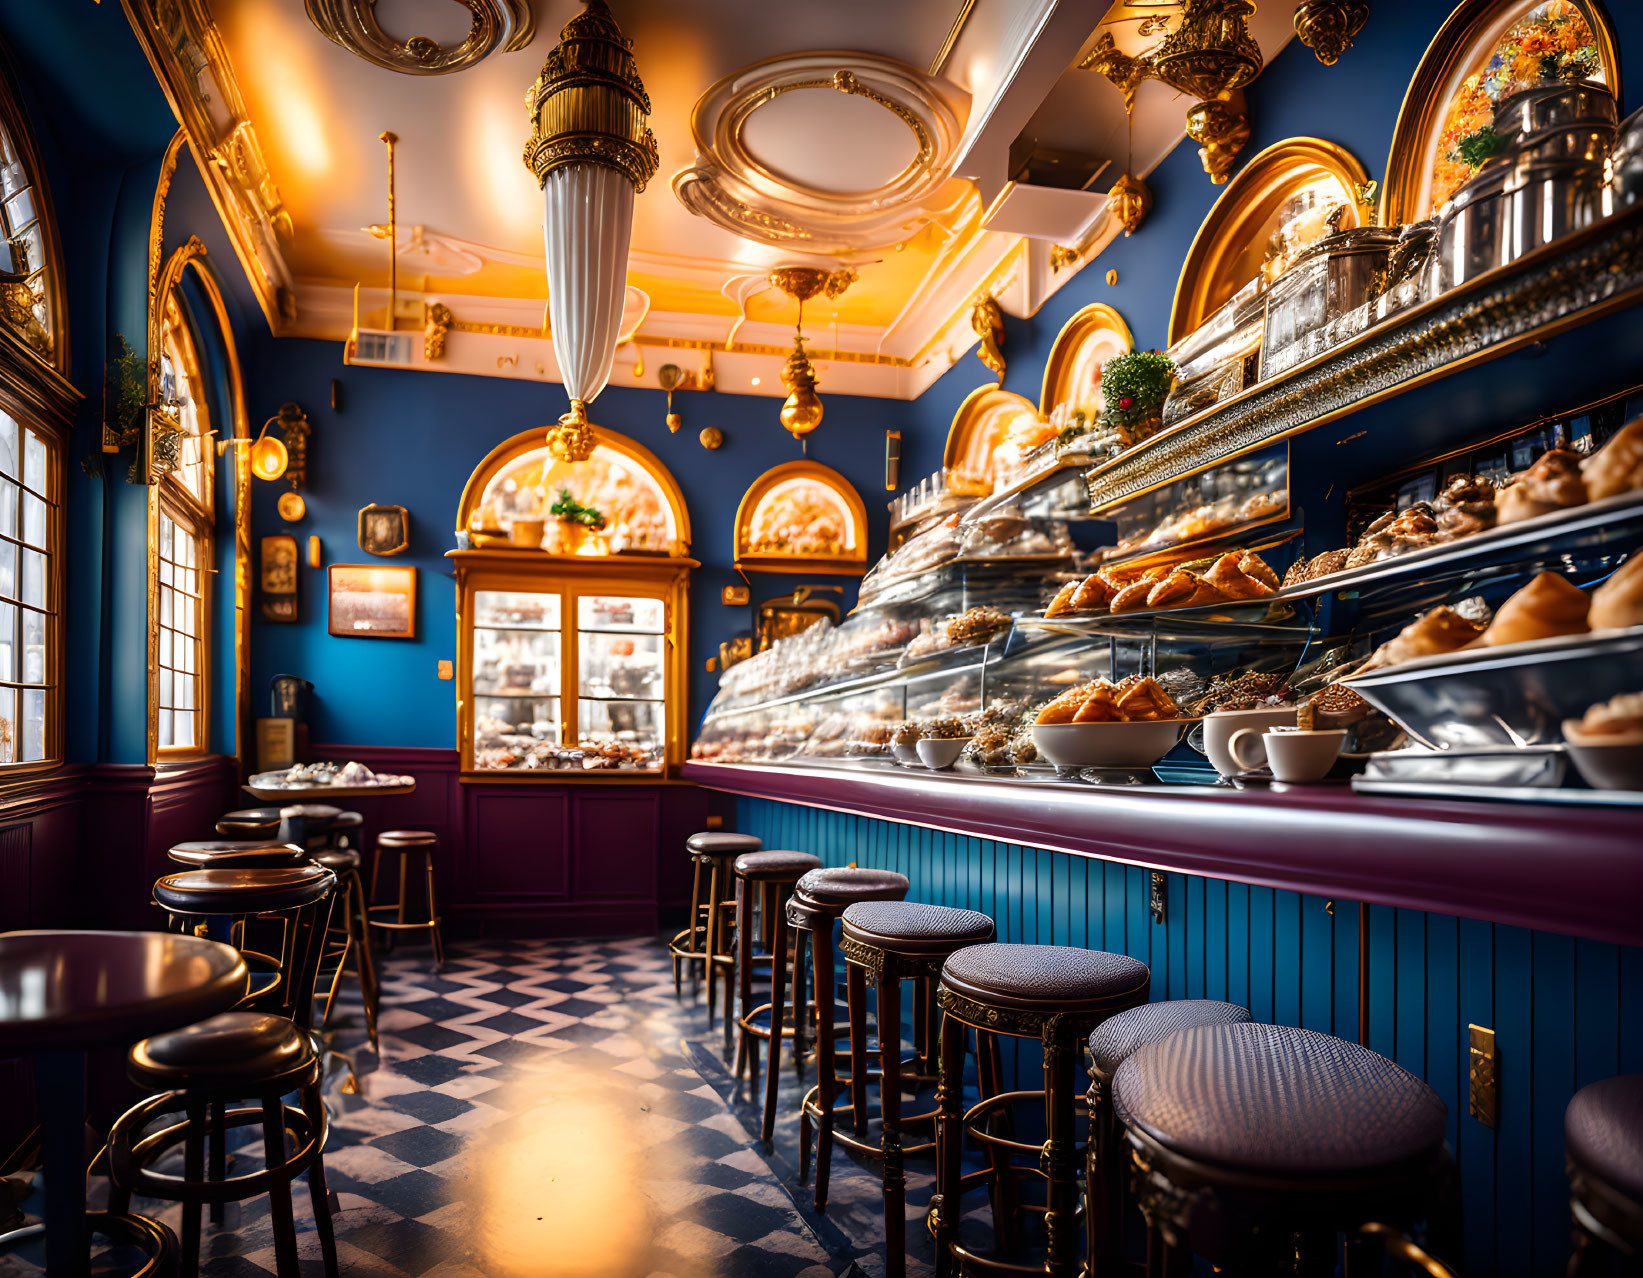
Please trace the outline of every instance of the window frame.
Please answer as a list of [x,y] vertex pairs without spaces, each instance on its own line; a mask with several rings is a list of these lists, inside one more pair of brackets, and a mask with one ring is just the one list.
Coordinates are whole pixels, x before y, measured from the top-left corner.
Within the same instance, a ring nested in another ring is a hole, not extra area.
[[[0,539],[16,546],[15,596],[3,600],[16,608],[15,634],[20,641],[23,611],[39,611],[45,620],[43,681],[34,684],[21,679],[27,650],[18,642],[16,680],[0,680],[0,687],[15,693],[13,761],[0,763],[0,784],[59,768],[64,762],[65,653],[64,649],[63,602],[66,585],[63,498],[64,483],[62,431],[11,404],[0,404],[0,408],[18,427],[17,475],[12,480],[18,487],[17,534],[0,534]],[[24,721],[23,695],[30,690],[44,691],[42,758],[22,761]],[[30,547],[46,555],[45,605],[37,609],[23,602],[23,556]],[[23,538],[25,496],[32,494],[44,503],[46,522],[43,547],[32,547]],[[46,492],[29,486],[25,456],[25,435],[32,432],[45,451]]]

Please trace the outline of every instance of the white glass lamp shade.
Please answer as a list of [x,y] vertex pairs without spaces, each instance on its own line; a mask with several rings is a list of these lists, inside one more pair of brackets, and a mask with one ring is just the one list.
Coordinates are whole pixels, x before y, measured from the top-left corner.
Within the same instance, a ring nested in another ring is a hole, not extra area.
[[577,163],[553,169],[543,181],[544,223],[552,341],[568,395],[573,401],[592,402],[605,387],[611,374],[626,300],[626,278],[635,191],[631,179],[618,169],[599,164]]

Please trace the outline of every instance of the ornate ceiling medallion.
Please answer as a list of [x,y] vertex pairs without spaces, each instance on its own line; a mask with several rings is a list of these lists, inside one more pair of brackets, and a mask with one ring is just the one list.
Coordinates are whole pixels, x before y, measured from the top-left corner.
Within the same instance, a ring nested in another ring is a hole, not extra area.
[[1370,6],[1362,0],[1302,0],[1295,11],[1293,20],[1295,32],[1302,42],[1313,49],[1319,61],[1325,65],[1334,65],[1346,50],[1352,47],[1353,41],[1368,19]]
[[803,53],[756,64],[716,83],[697,103],[692,121],[697,163],[674,177],[673,192],[689,210],[736,234],[761,243],[818,254],[842,255],[878,249],[904,240],[962,197],[961,185],[948,179],[969,101],[954,85],[891,59],[863,53]]
[[461,43],[449,49],[424,36],[413,37],[401,43],[383,31],[375,15],[376,0],[305,0],[308,17],[322,34],[360,58],[385,69],[411,75],[440,75],[470,67],[498,50],[515,51],[525,48],[534,36],[534,18],[528,0],[457,0],[473,13],[469,34]]

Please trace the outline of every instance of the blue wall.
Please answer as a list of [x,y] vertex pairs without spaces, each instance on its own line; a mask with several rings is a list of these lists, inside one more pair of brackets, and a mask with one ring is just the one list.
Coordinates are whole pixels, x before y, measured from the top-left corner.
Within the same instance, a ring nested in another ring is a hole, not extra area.
[[[1448,1143],[1461,1169],[1466,1229],[1465,1273],[1504,1276],[1561,1273],[1569,1248],[1562,1123],[1567,1100],[1580,1085],[1643,1068],[1643,950],[1428,913],[1373,905],[1370,910],[1369,1045],[1429,1082],[1448,1107]],[[1169,874],[1165,923],[1150,919],[1148,871],[1132,866],[765,800],[736,798],[733,828],[761,838],[766,847],[811,851],[830,865],[856,864],[902,872],[910,879],[909,899],[979,910],[993,917],[1002,941],[1079,946],[1128,953],[1151,967],[1153,999],[1212,998],[1242,1003],[1260,1020],[1357,1038],[1359,906],[1352,902],[1177,874]],[[1467,1114],[1467,1023],[1494,1027],[1501,1061],[1498,1128],[1490,1130]],[[1036,1086],[1023,1072],[1040,1068],[1035,1048],[1017,1041],[1015,1066],[1024,1088]]]

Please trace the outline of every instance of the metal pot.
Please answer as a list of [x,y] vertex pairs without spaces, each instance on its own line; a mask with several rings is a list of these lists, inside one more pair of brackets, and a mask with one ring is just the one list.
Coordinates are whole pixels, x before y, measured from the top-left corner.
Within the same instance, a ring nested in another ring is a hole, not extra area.
[[1494,131],[1511,144],[1515,153],[1537,148],[1541,138],[1572,128],[1607,129],[1611,137],[1619,119],[1614,93],[1606,85],[1590,80],[1537,85],[1520,90],[1501,100],[1494,113]]
[[1601,214],[1604,171],[1601,164],[1579,159],[1547,160],[1525,156],[1509,166],[1503,187],[1504,209],[1501,224],[1500,261],[1509,263],[1562,236],[1592,224]]
[[1263,378],[1274,375],[1313,355],[1318,343],[1307,341],[1333,321],[1359,308],[1379,294],[1385,285],[1389,257],[1398,237],[1397,228],[1358,227],[1326,237],[1304,252],[1268,293],[1261,363]]
[[1627,207],[1643,198],[1643,108],[1632,113],[1621,125],[1606,168],[1606,189],[1604,199],[1604,213],[1614,212]]
[[1486,272],[1500,263],[1504,206],[1504,186],[1510,167],[1502,162],[1489,165],[1459,188],[1439,212],[1435,252],[1430,266],[1432,286],[1428,294],[1441,293]]

